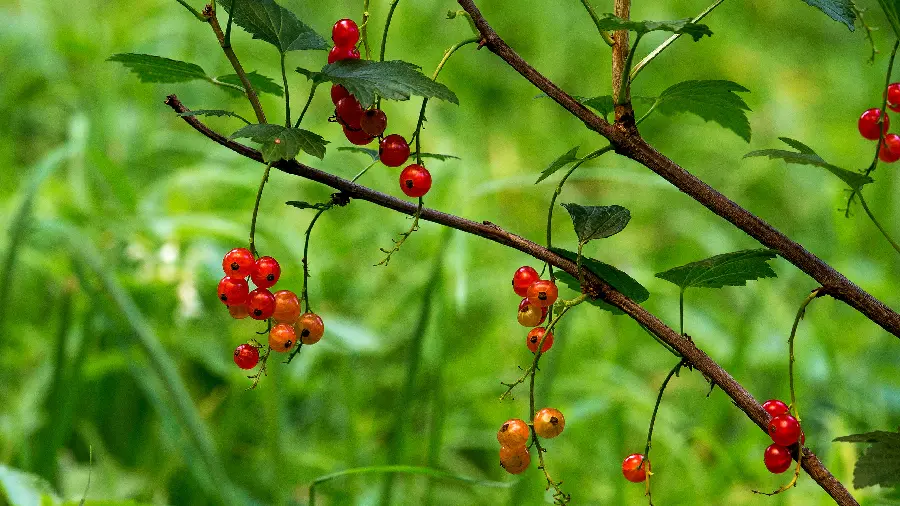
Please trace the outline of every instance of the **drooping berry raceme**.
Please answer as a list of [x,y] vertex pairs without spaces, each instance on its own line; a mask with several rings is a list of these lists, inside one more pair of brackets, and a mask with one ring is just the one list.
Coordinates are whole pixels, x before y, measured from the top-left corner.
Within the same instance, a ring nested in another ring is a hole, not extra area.
[[527,298],[523,298],[519,305],[517,319],[520,324],[526,327],[534,327],[541,324],[545,320],[548,311],[547,308],[541,308],[530,303]]
[[333,84],[331,88],[330,92],[333,104],[336,105],[342,99],[351,96],[348,90],[341,85],[337,84]]
[[900,160],[900,135],[890,133],[885,136],[883,144],[879,147],[879,159],[886,163],[893,163]]
[[789,414],[789,408],[783,401],[775,399],[771,399],[763,403],[762,407],[768,412],[771,417],[776,417],[785,414]]
[[275,351],[284,353],[292,349],[296,342],[296,335],[293,325],[281,323],[281,324],[274,325],[270,331],[268,341],[270,347]]
[[544,408],[537,412],[534,418],[534,428],[535,432],[539,437],[547,439],[554,438],[564,431],[565,423],[565,419],[563,415],[559,410],[552,408]]
[[382,139],[379,146],[379,157],[381,162],[388,167],[398,167],[404,164],[408,159],[410,155],[410,147],[406,140],[401,136],[397,134],[391,134]]
[[423,166],[416,164],[409,165],[401,172],[399,180],[401,189],[407,196],[416,198],[421,197],[428,193],[432,185],[432,179],[429,171]]
[[268,290],[264,288],[257,288],[249,293],[247,301],[247,305],[251,318],[258,320],[265,320],[271,317],[275,310],[276,303],[274,295]]
[[[865,138],[871,140],[878,140],[880,137],[880,133],[878,125],[879,118],[881,115],[881,110],[877,108],[872,108],[865,111],[860,117],[858,121],[858,128],[861,135]],[[886,133],[888,132],[890,124],[890,117],[884,114],[882,130]]]
[[218,298],[224,303],[229,306],[241,305],[247,302],[248,298],[249,288],[248,283],[242,278],[235,278],[226,276],[219,281],[218,288]]
[[792,458],[789,449],[783,446],[774,443],[767,447],[764,453],[764,463],[766,467],[771,473],[779,474],[784,472],[791,467]]
[[247,248],[235,248],[226,254],[223,260],[223,270],[227,276],[235,278],[247,278],[252,272],[255,261],[253,254]]
[[895,112],[900,112],[900,83],[893,83],[888,86],[886,93],[887,103],[888,108]]
[[345,47],[335,46],[330,51],[328,55],[328,63],[331,64],[341,60],[354,59],[360,59],[360,53],[355,47]]
[[335,114],[339,122],[350,130],[357,131],[361,130],[361,126],[360,122],[364,112],[362,107],[355,97],[349,96],[340,100],[336,105]]
[[376,138],[366,133],[364,130],[351,130],[345,124],[342,128],[346,138],[352,143],[356,145],[366,145],[372,142]]
[[294,292],[287,290],[281,290],[274,293],[275,301],[275,309],[272,316],[275,322],[292,324],[296,322],[301,313],[300,303],[298,298]]
[[360,32],[356,23],[350,19],[341,19],[334,24],[332,31],[332,39],[336,46],[343,47],[352,47],[356,45],[360,38]]
[[528,334],[526,340],[527,347],[532,353],[536,353],[539,345],[543,339],[543,344],[541,347],[541,353],[545,353],[552,347],[554,338],[552,332],[547,334],[546,338],[543,337],[546,331],[544,327],[538,327],[531,330]]
[[321,339],[324,333],[324,324],[322,319],[315,313],[308,312],[301,315],[296,324],[296,331],[301,342],[306,345],[316,344]]
[[258,363],[260,358],[259,351],[257,348],[249,344],[242,344],[237,346],[233,355],[235,364],[240,368],[246,370],[254,368]]
[[235,319],[243,319],[249,316],[249,310],[245,302],[244,304],[234,305],[228,306],[229,314]]
[[500,459],[500,464],[509,474],[519,474],[525,470],[530,465],[531,459],[530,454],[525,446],[509,448],[511,447],[502,446],[499,453]]
[[279,263],[272,257],[266,256],[260,258],[257,262],[251,275],[251,279],[258,288],[268,288],[276,284],[280,277],[281,271]]
[[527,296],[530,302],[540,307],[548,307],[554,304],[558,297],[558,289],[552,281],[548,280],[540,280],[531,284],[527,292]]
[[515,271],[512,281],[512,285],[514,290],[517,295],[524,297],[527,295],[528,288],[535,282],[540,280],[540,274],[533,268],[529,266],[523,266]]
[[527,443],[531,435],[529,427],[527,423],[520,419],[510,419],[502,425],[497,434],[497,438],[502,446],[510,448],[524,447]]
[[644,455],[640,454],[632,454],[625,458],[622,464],[622,471],[625,478],[629,481],[636,483],[640,483],[646,481],[646,474],[650,467],[649,461],[645,462]]
[[378,109],[368,109],[363,113],[360,124],[363,131],[372,136],[379,136],[383,134],[387,125],[387,117],[385,113]]
[[773,441],[777,444],[786,447],[798,442],[801,433],[801,429],[798,421],[792,415],[784,414],[770,420],[768,427],[768,432]]

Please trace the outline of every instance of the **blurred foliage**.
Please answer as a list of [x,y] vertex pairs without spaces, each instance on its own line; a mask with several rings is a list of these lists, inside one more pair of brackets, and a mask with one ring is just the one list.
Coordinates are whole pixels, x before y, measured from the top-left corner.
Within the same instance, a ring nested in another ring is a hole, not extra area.
[[[193,109],[226,109],[251,118],[246,102],[206,83],[143,84],[107,57],[124,52],[155,54],[198,64],[213,76],[232,73],[211,31],[172,0],[98,1],[15,0],[0,3],[0,116],[5,126],[0,141],[0,252],[3,256],[0,323],[0,464],[41,477],[63,500],[80,500],[87,480],[89,445],[95,450],[89,499],[161,504],[307,504],[309,486],[317,477],[356,467],[392,464],[431,467],[480,481],[503,481],[512,488],[489,488],[428,476],[363,474],[336,478],[316,488],[318,504],[538,504],[548,499],[536,468],[511,478],[497,465],[496,429],[508,418],[527,415],[527,391],[499,404],[500,382],[514,379],[529,359],[509,282],[512,272],[529,259],[511,249],[425,223],[386,267],[373,267],[396,234],[408,228],[410,219],[360,201],[324,214],[312,234],[310,294],[328,329],[322,343],[304,350],[290,366],[274,363],[256,391],[231,361],[232,349],[261,329],[255,322],[232,320],[214,295],[224,251],[246,243],[250,215],[263,166],[222,149],[194,133],[162,103],[173,92]],[[821,170],[741,157],[750,150],[777,146],[778,135],[800,139],[839,167],[867,166],[873,147],[856,133],[856,116],[880,101],[890,29],[875,8],[867,14],[882,52],[871,65],[863,30],[852,32],[801,2],[726,2],[704,21],[715,34],[698,42],[679,40],[639,76],[634,94],[653,97],[677,82],[694,79],[732,80],[747,88],[752,143],[695,116],[652,116],[640,128],[660,150],[815,253],[892,307],[899,307],[900,260],[861,213],[844,218],[844,185]],[[550,100],[534,100],[537,91],[490,53],[469,47],[457,53],[440,75],[461,104],[431,103],[422,149],[462,158],[428,163],[436,182],[427,204],[475,220],[488,220],[539,242],[544,236],[546,209],[557,176],[534,186],[538,173],[574,145],[591,151],[606,144]],[[538,404],[562,409],[568,422],[564,435],[548,442],[547,465],[579,504],[645,504],[642,487],[621,479],[620,460],[643,446],[655,394],[673,358],[631,321],[585,305],[569,313],[539,375]],[[798,334],[798,392],[808,444],[849,488],[858,449],[830,441],[840,435],[895,428],[900,414],[898,340],[841,303],[821,298],[812,304]],[[773,499],[751,494],[750,489],[775,489],[787,478],[768,474],[761,461],[767,438],[719,390],[709,395],[701,375],[686,371],[672,382],[660,410],[654,437],[654,495],[658,504],[830,505],[830,499],[806,476],[796,489]],[[678,290],[652,274],[712,255],[759,245],[635,163],[610,154],[587,163],[569,180],[562,201],[591,205],[623,205],[632,211],[631,225],[615,237],[586,246],[584,254],[623,269],[652,292],[646,306],[674,326],[678,320]],[[787,396],[787,337],[796,307],[816,284],[783,260],[775,260],[777,278],[750,282],[747,287],[696,291],[687,299],[686,332],[759,399]],[[579,96],[609,95],[609,51],[579,2],[482,2],[485,15],[512,46],[565,89]],[[300,289],[303,233],[313,212],[283,205],[286,200],[324,201],[330,189],[274,172],[263,198],[257,241],[262,252],[280,258],[284,272],[278,287]],[[452,1],[400,1],[386,53],[432,70],[447,47],[472,34],[464,19],[446,20]],[[333,141],[324,160],[302,159],[348,178],[370,163],[366,155],[346,150],[325,94],[315,98],[303,126]],[[900,218],[900,181],[894,166],[881,166],[865,195],[882,222],[895,231]],[[361,17],[361,2],[282,1],[323,36],[340,17]],[[233,43],[246,68],[279,81],[278,58],[265,43],[235,29]],[[709,0],[634,3],[634,19],[678,19],[696,14]],[[390,131],[412,132],[420,102],[386,102]],[[396,195],[396,171],[377,165],[364,176],[363,183]],[[898,492],[875,487],[852,491],[864,504],[899,504]],[[567,215],[557,212],[554,244],[574,250],[577,242]],[[320,68],[325,52],[288,52],[288,67]],[[369,34],[376,48],[388,3],[373,0]],[[234,117],[207,117],[208,124],[227,134],[242,126]],[[296,73],[289,78],[298,111],[309,82]],[[284,109],[278,97],[266,95],[261,100],[276,123]],[[667,35],[653,32],[642,40],[646,52]]]

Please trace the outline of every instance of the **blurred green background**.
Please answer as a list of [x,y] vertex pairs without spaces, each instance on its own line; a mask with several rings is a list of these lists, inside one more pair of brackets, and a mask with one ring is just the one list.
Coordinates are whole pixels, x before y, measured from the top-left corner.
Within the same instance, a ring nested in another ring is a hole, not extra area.
[[[162,103],[173,92],[190,108],[224,108],[252,117],[247,103],[205,83],[146,85],[106,57],[119,52],[150,53],[200,64],[212,76],[232,72],[211,31],[171,0],[98,1],[7,0],[0,2],[0,118],[0,230],[0,298],[0,464],[0,481],[7,490],[42,486],[14,469],[42,477],[62,500],[80,500],[93,456],[89,501],[185,504],[307,504],[310,482],[333,471],[390,463],[428,466],[509,487],[495,488],[417,476],[365,475],[335,479],[317,488],[319,504],[540,504],[550,500],[537,466],[514,478],[497,466],[496,430],[507,418],[528,416],[527,388],[500,404],[501,382],[513,380],[530,360],[508,279],[518,266],[535,263],[521,253],[425,223],[385,268],[373,266],[410,219],[359,200],[323,215],[312,235],[310,295],[326,324],[326,337],[287,367],[275,360],[256,391],[232,362],[231,351],[261,328],[257,322],[232,320],[214,295],[223,252],[244,244],[262,166],[214,145],[189,128]],[[641,130],[662,152],[795,239],[892,307],[899,307],[900,260],[861,212],[845,220],[842,183],[817,169],[740,158],[749,150],[777,146],[780,135],[801,139],[835,164],[854,169],[868,165],[874,147],[855,131],[859,112],[879,104],[891,34],[874,1],[864,0],[881,54],[869,65],[867,40],[800,1],[746,2],[728,0],[706,20],[716,35],[696,43],[681,39],[640,76],[634,94],[654,95],[682,79],[730,79],[750,88],[752,143],[695,117],[652,117]],[[435,182],[427,205],[477,220],[488,220],[538,242],[544,239],[546,207],[558,177],[534,186],[539,170],[577,144],[585,153],[606,144],[488,53],[470,46],[453,57],[441,76],[462,104],[432,103],[422,149],[459,156],[461,160],[429,163]],[[566,432],[548,443],[547,467],[578,504],[646,504],[642,486],[624,481],[619,468],[625,454],[642,451],[656,390],[675,360],[629,319],[583,305],[566,318],[538,377],[538,405],[558,407],[567,415]],[[849,488],[858,447],[830,440],[849,433],[896,428],[900,414],[898,340],[841,303],[824,298],[814,302],[798,334],[798,392],[808,444]],[[660,410],[652,452],[655,504],[830,505],[829,497],[804,474],[798,488],[772,499],[750,491],[776,489],[789,478],[768,474],[761,459],[769,440],[718,390],[709,395],[701,374],[686,371],[670,385]],[[559,202],[626,205],[634,216],[624,233],[588,246],[585,253],[627,271],[653,293],[645,307],[677,326],[678,292],[652,274],[686,262],[759,245],[642,167],[610,154],[584,166],[570,181]],[[773,263],[778,276],[743,287],[687,293],[686,332],[758,399],[788,396],[786,340],[796,308],[816,283],[780,258]],[[609,53],[579,2],[480,2],[496,30],[533,65],[574,95],[609,94]],[[303,233],[313,213],[284,206],[286,200],[323,201],[330,189],[274,172],[263,198],[257,239],[261,252],[278,257],[285,272],[278,287],[300,290]],[[388,46],[388,56],[420,64],[429,75],[447,47],[471,35],[465,21],[445,19],[452,0],[400,1]],[[325,160],[300,159],[345,178],[366,165],[366,156],[335,150],[348,144],[329,118],[331,105],[324,92],[314,102],[304,125],[332,140]],[[865,194],[886,227],[900,234],[900,180],[893,166],[880,166]],[[282,1],[326,38],[335,19],[362,16],[360,1]],[[278,79],[278,51],[237,29],[233,43],[246,68]],[[690,17],[707,6],[707,0],[634,3],[635,20]],[[419,101],[385,103],[391,130],[407,135],[414,127]],[[362,182],[396,195],[396,170],[377,165]],[[852,491],[863,504],[900,504],[900,494],[876,488]],[[575,237],[565,212],[555,213],[555,244],[574,248]],[[325,52],[288,53],[288,67],[323,65]],[[372,40],[378,40],[389,2],[372,0]],[[289,76],[297,109],[308,91],[305,77]],[[234,119],[209,118],[208,124],[227,134],[241,126]],[[283,103],[265,95],[270,121],[281,121]],[[652,34],[643,43],[643,54],[665,37]]]

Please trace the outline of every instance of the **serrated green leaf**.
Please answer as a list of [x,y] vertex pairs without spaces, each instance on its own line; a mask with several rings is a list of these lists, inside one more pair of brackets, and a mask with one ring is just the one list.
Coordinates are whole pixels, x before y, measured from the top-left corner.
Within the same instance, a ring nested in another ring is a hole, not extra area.
[[694,262],[656,274],[656,277],[666,280],[678,286],[683,290],[693,287],[704,288],[721,288],[725,286],[745,286],[746,281],[777,276],[768,263],[778,255],[775,251],[767,249],[753,249],[718,255],[702,260]]
[[544,170],[541,173],[535,184],[539,183],[559,170],[566,166],[579,160],[577,153],[580,147],[581,146],[576,146],[556,159]]
[[239,119],[243,121],[249,125],[251,122],[239,115],[231,111],[223,110],[193,110],[177,114],[182,117],[191,116],[205,116],[228,117],[234,117]]
[[[641,303],[647,300],[650,294],[645,287],[622,271],[608,264],[589,258],[582,257],[582,268],[592,272],[611,285],[617,290],[636,302]],[[557,279],[576,292],[581,293],[581,287],[578,279],[563,271],[554,271]],[[621,310],[601,300],[588,299],[587,303],[618,315],[625,314]],[[573,261],[577,261],[577,253],[558,248],[550,248],[556,253]]]
[[834,441],[842,442],[869,443],[870,447],[864,451],[857,461],[854,471],[854,488],[862,488],[875,485],[890,487],[900,485],[900,432],[875,431],[867,433],[838,437]]
[[301,209],[311,209],[318,210],[329,209],[333,205],[330,203],[310,203],[303,201],[288,201],[284,204]]
[[893,29],[896,36],[900,39],[900,1],[896,0],[878,0],[879,4],[886,16]]
[[596,24],[598,29],[614,31],[615,30],[626,30],[633,31],[639,34],[643,34],[655,31],[664,31],[690,35],[696,41],[705,36],[711,36],[712,32],[707,25],[696,23],[689,18],[671,21],[637,21],[625,20],[609,13],[604,13]]
[[722,80],[692,80],[675,84],[664,91],[656,101],[655,108],[664,114],[669,115],[681,113],[692,113],[708,121],[713,121],[726,128],[731,130],[749,143],[751,136],[751,127],[745,111],[750,111],[749,107],[745,102],[736,92],[749,92],[749,90],[734,82]]
[[169,83],[188,82],[194,80],[209,80],[204,70],[199,65],[153,55],[130,53],[122,53],[110,56],[107,61],[119,62],[138,76],[141,82],[150,83]]
[[386,99],[395,100],[407,100],[413,95],[428,98],[436,98],[458,104],[458,99],[454,93],[444,85],[433,80],[423,74],[418,67],[410,63],[398,60],[384,62],[365,60],[343,60],[324,66],[320,73],[301,68],[295,69],[314,82],[320,83],[326,81],[341,85],[365,107],[370,107],[375,101],[376,94]]
[[[233,15],[233,22],[251,34],[253,38],[263,40],[272,44],[283,53],[296,50],[328,50],[329,46],[325,39],[318,34],[311,28],[298,19],[294,13],[271,0],[236,0]],[[228,12],[232,3],[226,0],[219,4]]]
[[301,150],[321,159],[323,158],[326,150],[325,146],[328,142],[319,135],[307,130],[291,128],[273,124],[252,124],[242,128],[230,136],[231,139],[240,138],[249,138],[253,141],[261,144],[261,151],[264,161],[268,163],[283,159],[288,160],[295,158]]
[[[357,147],[342,147],[336,148],[340,151],[358,152],[363,153],[371,157],[373,161],[378,160],[379,156],[378,150],[367,148]],[[458,160],[461,158],[452,155],[428,153],[421,153],[419,157],[426,159],[433,159],[441,161],[445,161],[453,159]]]
[[833,19],[846,25],[850,31],[855,31],[855,25],[856,15],[852,5],[852,0],[802,0],[807,4],[817,8]]
[[632,217],[629,210],[619,205],[604,206],[583,206],[572,203],[565,203],[561,205],[568,211],[572,219],[574,228],[580,243],[584,244],[591,240],[609,237],[618,233],[624,229]]
[[[247,77],[254,89],[258,93],[265,93],[274,95],[278,97],[283,97],[283,88],[270,78],[253,71],[247,74]],[[217,81],[235,85],[243,89],[243,84],[240,79],[236,74],[229,74],[216,78]],[[237,95],[239,91],[228,88],[223,89]]]
[[776,149],[758,150],[745,154],[743,158],[765,156],[771,159],[780,159],[790,164],[809,165],[824,168],[842,180],[852,189],[858,191],[864,186],[874,181],[871,177],[844,169],[831,164],[822,159],[816,152],[806,145],[799,141],[785,137],[779,137],[780,140],[799,151],[792,151]]

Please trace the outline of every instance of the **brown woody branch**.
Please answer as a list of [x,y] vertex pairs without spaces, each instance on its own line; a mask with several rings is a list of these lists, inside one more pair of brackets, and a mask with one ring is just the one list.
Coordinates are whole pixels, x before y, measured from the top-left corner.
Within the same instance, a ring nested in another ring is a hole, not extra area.
[[[682,355],[692,366],[700,371],[732,399],[735,405],[764,431],[770,417],[757,401],[732,376],[689,340],[682,337],[647,310],[608,284],[594,273],[582,267],[585,283],[582,290],[592,297],[601,299],[620,309]],[[540,245],[507,231],[489,222],[480,223],[425,207],[420,213],[420,219],[436,223],[488,239],[494,242],[511,247],[563,270],[575,277],[580,275],[576,263]],[[319,182],[337,190],[346,196],[362,200],[409,215],[414,215],[419,207],[412,202],[399,199],[303,164],[295,160],[281,160],[273,166],[283,172]],[[802,466],[841,506],[859,505],[846,489],[824,466],[812,452],[805,448],[802,452]],[[263,163],[262,156],[258,151],[229,139],[212,130],[194,116],[183,116],[184,120],[195,129],[217,143],[255,161]],[[176,113],[185,113],[189,111],[173,94],[165,101]]]

